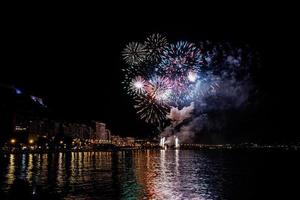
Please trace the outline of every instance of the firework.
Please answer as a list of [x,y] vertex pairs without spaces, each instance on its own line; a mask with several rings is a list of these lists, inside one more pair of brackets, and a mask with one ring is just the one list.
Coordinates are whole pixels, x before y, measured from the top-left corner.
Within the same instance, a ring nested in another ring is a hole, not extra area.
[[128,44],[122,53],[124,59],[128,66],[124,69],[125,77],[123,82],[128,93],[133,97],[134,105],[140,117],[149,123],[160,124],[167,120],[166,116],[170,112],[170,108],[175,107],[182,108],[194,102],[198,105],[202,103],[207,96],[214,95],[220,89],[221,79],[236,76],[236,74],[241,75],[244,66],[248,66],[251,60],[250,56],[240,49],[233,49],[230,45],[226,44],[221,45],[208,42],[201,42],[199,46],[187,41],[180,41],[168,44],[167,39],[159,34],[153,34],[146,38],[144,44],[132,42]]
[[165,77],[156,76],[152,78],[146,86],[146,90],[149,97],[153,99],[159,103],[161,102],[165,103],[170,95],[172,87],[172,83],[169,79]]
[[148,123],[150,123],[160,125],[166,120],[166,114],[169,112],[170,108],[168,105],[157,101],[157,99],[153,98],[149,98],[149,96],[139,95],[139,96],[135,98],[136,105],[134,106],[137,110],[137,114],[139,114],[141,118],[142,119],[143,119]]
[[122,55],[127,64],[136,66],[140,64],[145,61],[146,58],[148,54],[148,52],[146,48],[143,44],[134,42],[130,42],[125,48],[122,53]]
[[192,43],[190,43],[185,41],[181,41],[174,44],[169,45],[165,51],[163,51],[161,63],[159,65],[162,71],[170,76],[172,76],[175,78],[179,76],[183,76],[187,75],[189,71],[198,71],[200,70],[201,62],[201,57],[200,50]]
[[[186,102],[190,99],[192,92],[192,88],[197,81],[201,58],[200,51],[193,43],[190,43],[181,41],[167,46],[167,39],[158,34],[152,34],[146,40],[145,45],[148,50],[148,57],[146,58],[144,53],[144,45],[142,48],[138,47],[140,43],[131,43],[127,45],[123,53],[124,59],[130,66],[125,69],[125,87],[130,95],[133,95],[136,109],[138,114],[147,122],[153,123],[157,123],[166,119],[165,117],[169,110],[170,106],[177,106]],[[146,59],[151,59],[151,63],[145,64]],[[140,54],[135,52],[143,52]]]
[[188,74],[188,80],[192,82],[195,82],[197,78],[197,73],[193,71],[189,71]]
[[168,44],[166,38],[159,34],[153,34],[146,38],[145,45],[148,51],[148,59],[151,61],[158,61],[161,59],[161,55],[162,53],[166,48]]
[[143,79],[141,76],[136,76],[131,82],[131,90],[132,90],[131,94],[134,94],[135,108],[137,109],[137,113],[140,115],[141,119],[143,119],[147,122],[160,125],[166,118],[166,114],[168,113],[169,107],[168,103],[171,99],[172,87],[171,83],[168,78],[157,76],[155,76],[148,80]]
[[130,87],[132,91],[139,94],[144,92],[145,82],[145,80],[140,76],[138,76],[132,80],[130,86],[132,87]]

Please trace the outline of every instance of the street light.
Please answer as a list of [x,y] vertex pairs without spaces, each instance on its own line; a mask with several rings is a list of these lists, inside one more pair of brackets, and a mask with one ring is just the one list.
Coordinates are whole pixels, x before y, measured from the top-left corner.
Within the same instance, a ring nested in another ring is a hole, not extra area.
[[16,140],[14,139],[12,139],[10,140],[11,144],[15,144]]
[[33,144],[34,142],[33,138],[32,140],[31,138],[29,141],[29,144]]

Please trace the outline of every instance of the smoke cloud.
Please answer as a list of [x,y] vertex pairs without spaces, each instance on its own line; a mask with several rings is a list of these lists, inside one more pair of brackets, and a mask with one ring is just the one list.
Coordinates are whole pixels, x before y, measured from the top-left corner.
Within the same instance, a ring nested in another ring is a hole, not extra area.
[[[208,132],[217,132],[222,133],[226,128],[227,124],[232,123],[231,115],[235,112],[240,112],[247,109],[253,102],[249,101],[254,95],[256,90],[251,77],[250,70],[249,70],[253,60],[252,55],[245,52],[240,49],[229,52],[220,52],[215,48],[209,56],[210,60],[206,60],[209,66],[216,67],[203,72],[201,79],[197,84],[195,90],[195,99],[191,104],[182,108],[172,107],[169,114],[167,116],[171,123],[161,134],[161,137],[166,137],[167,144],[172,141],[173,136],[177,136],[180,142],[193,142],[195,137]],[[219,47],[221,50],[223,47]]]
[[173,126],[175,126],[180,123],[181,123],[186,119],[190,118],[194,109],[194,102],[193,102],[188,106],[181,109],[181,110],[176,107],[172,107],[169,114],[167,116],[168,120],[169,118],[173,124]]

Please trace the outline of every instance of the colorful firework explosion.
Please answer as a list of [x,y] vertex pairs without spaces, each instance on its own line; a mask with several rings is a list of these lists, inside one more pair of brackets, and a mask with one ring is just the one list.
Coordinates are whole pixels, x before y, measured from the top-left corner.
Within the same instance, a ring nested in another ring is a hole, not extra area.
[[199,101],[203,96],[214,93],[218,90],[220,82],[220,77],[236,73],[235,68],[240,67],[242,61],[247,60],[241,57],[245,56],[240,49],[234,50],[228,45],[215,45],[207,41],[201,42],[199,46],[187,41],[180,41],[168,44],[167,39],[159,34],[153,34],[146,38],[145,44],[131,42],[125,48],[122,54],[125,61],[128,65],[123,71],[125,72],[124,87],[133,98],[137,112],[141,118],[150,123],[156,124],[160,124],[165,121],[171,107],[184,107],[192,102]]

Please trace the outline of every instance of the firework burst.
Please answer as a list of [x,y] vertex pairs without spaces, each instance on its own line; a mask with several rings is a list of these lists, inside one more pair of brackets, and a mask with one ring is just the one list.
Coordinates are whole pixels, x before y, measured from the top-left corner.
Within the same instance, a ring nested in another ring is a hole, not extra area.
[[153,62],[156,62],[160,60],[162,52],[166,49],[167,45],[168,45],[166,37],[163,36],[159,34],[153,34],[146,38],[145,45],[148,51],[148,59]]
[[145,80],[140,76],[138,76],[132,80],[130,84],[130,88],[132,92],[139,94],[143,93],[145,88]]
[[169,45],[165,51],[163,51],[161,63],[159,65],[162,71],[170,76],[183,76],[187,75],[190,71],[194,71],[196,72],[200,70],[201,62],[201,54],[199,49],[192,43],[191,43],[184,41],[180,41],[175,44],[173,44]]
[[170,108],[167,104],[160,102],[156,101],[158,100],[154,98],[149,98],[149,96],[140,95],[136,97],[135,100],[136,103],[134,107],[137,109],[137,115],[138,113],[140,117],[148,123],[156,124],[160,126],[166,119],[166,114],[169,112]]
[[136,66],[140,64],[145,61],[146,57],[147,59],[148,52],[146,48],[143,44],[135,42],[130,42],[125,48],[122,53],[122,55],[127,64]]
[[227,78],[243,72],[243,66],[248,66],[249,56],[239,49],[234,49],[229,45],[216,45],[210,42],[201,42],[199,46],[187,41],[180,41],[168,44],[167,39],[159,34],[152,34],[142,43],[131,42],[127,45],[122,53],[123,59],[129,65],[123,69],[125,76],[123,83],[128,94],[132,96],[137,112],[141,118],[147,122],[160,125],[166,121],[166,115],[170,112],[170,108],[175,107],[181,108],[195,102],[201,103],[204,98],[217,92],[220,88],[221,78]]
[[146,89],[148,96],[159,103],[164,103],[168,101],[170,99],[168,98],[170,95],[172,87],[172,83],[169,79],[165,77],[155,76],[154,78],[150,79],[150,80],[146,86]]

